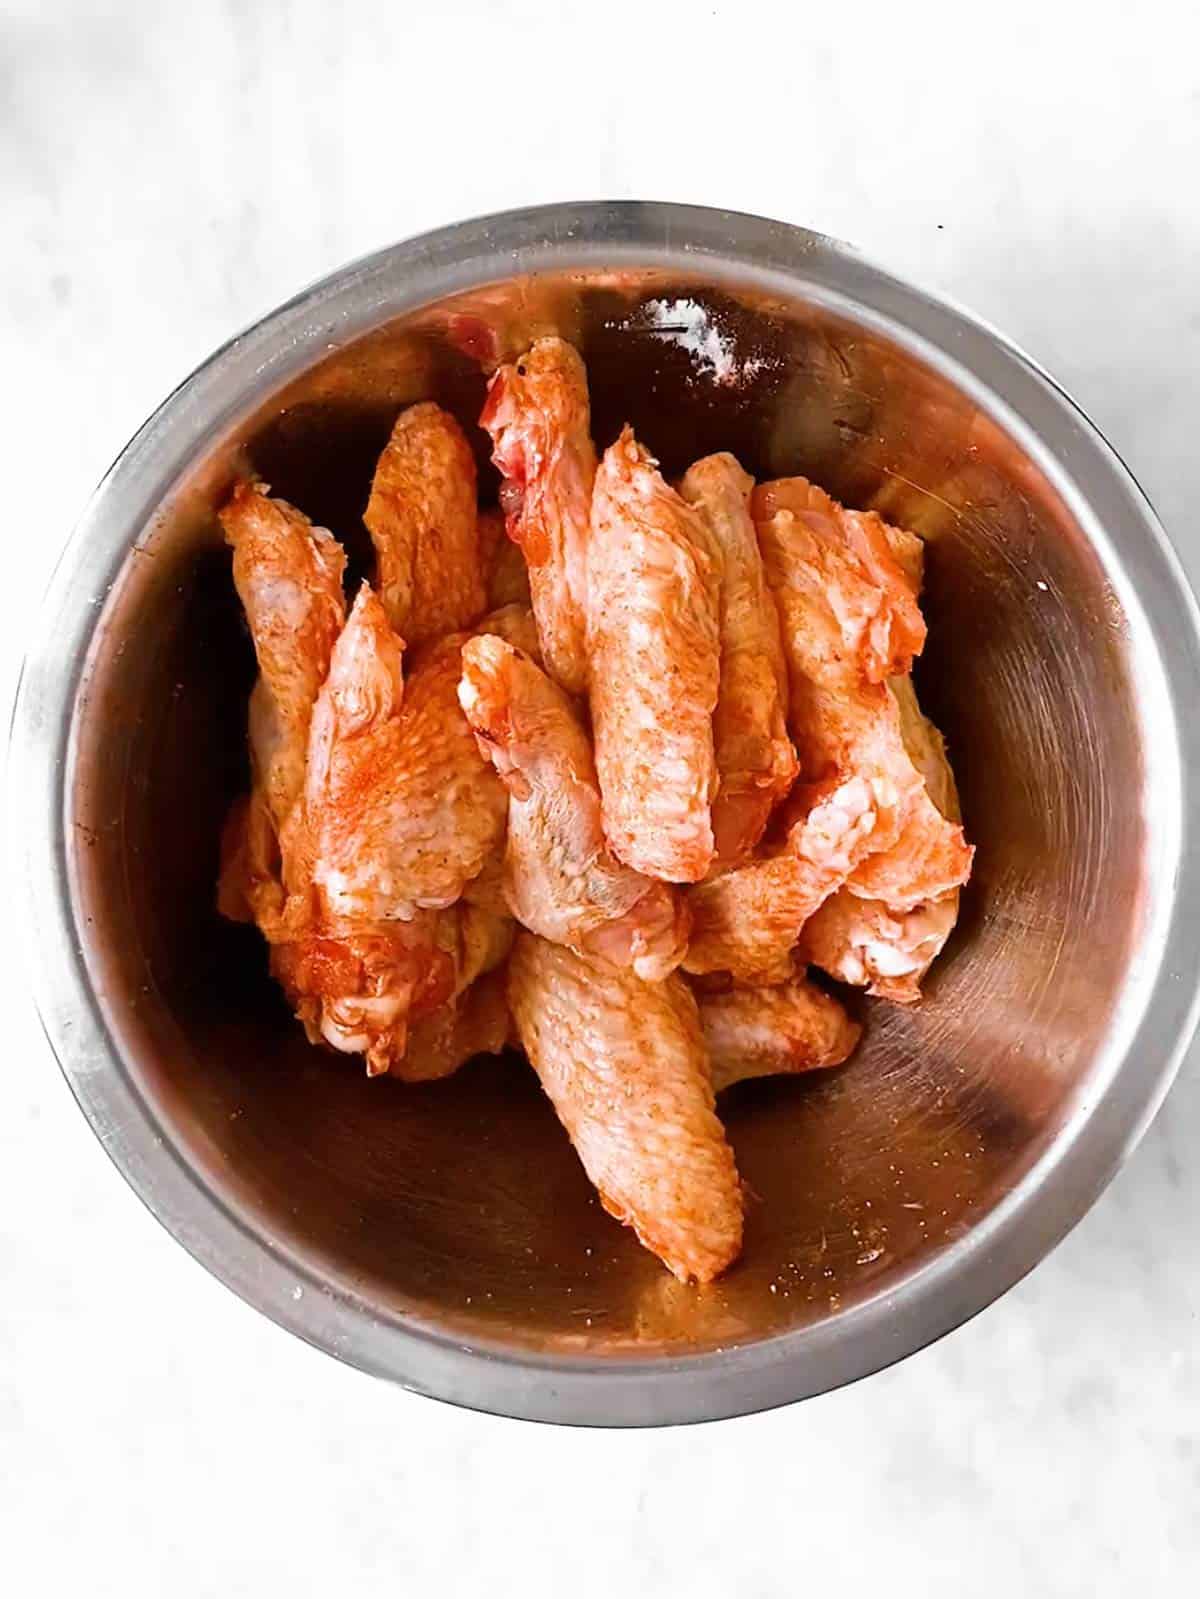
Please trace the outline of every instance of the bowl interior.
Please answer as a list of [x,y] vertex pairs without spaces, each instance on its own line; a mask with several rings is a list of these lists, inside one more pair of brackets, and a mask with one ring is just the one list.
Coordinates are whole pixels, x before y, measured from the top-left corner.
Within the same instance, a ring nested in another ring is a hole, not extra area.
[[[726,1347],[814,1323],[898,1283],[976,1225],[1059,1135],[1095,1078],[1143,929],[1151,875],[1143,805],[1143,717],[1124,618],[1096,551],[1053,483],[985,400],[852,314],[806,298],[635,270],[516,278],[436,304],[333,351],[284,391],[227,424],[138,535],[98,627],[77,705],[69,828],[76,911],[109,1024],[167,1139],[238,1219],[317,1278],[389,1315],[441,1329],[459,1342],[620,1355]],[[682,1288],[600,1209],[532,1073],[519,1057],[477,1062],[446,1083],[407,1088],[308,1047],[269,980],[258,935],[222,922],[213,910],[218,834],[227,805],[248,782],[243,723],[254,664],[212,510],[248,465],[346,542],[354,569],[365,566],[362,514],[374,461],[400,405],[429,396],[451,407],[477,439],[485,489],[495,490],[477,417],[488,364],[550,330],[579,341],[587,360],[600,446],[628,419],[671,474],[711,449],[730,448],[759,477],[803,471],[853,507],[872,507],[926,537],[929,646],[916,674],[923,705],[946,733],[978,862],[958,929],[915,1010],[861,1002],[867,1040],[847,1070],[740,1086],[722,1104],[749,1198],[744,1260],[706,1290]]]

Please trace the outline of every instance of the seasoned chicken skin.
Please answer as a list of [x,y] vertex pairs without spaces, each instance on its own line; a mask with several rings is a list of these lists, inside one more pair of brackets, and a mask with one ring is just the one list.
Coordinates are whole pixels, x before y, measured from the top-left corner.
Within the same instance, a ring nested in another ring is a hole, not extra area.
[[228,917],[273,926],[284,912],[280,837],[287,828],[303,788],[306,750],[312,710],[345,616],[342,577],[346,558],[339,543],[287,502],[269,497],[265,485],[240,483],[218,515],[227,541],[233,548],[233,577],[252,637],[260,673],[251,696],[248,722],[253,786],[249,797],[234,805],[222,841],[218,907]]
[[882,901],[864,899],[843,888],[826,901],[803,927],[799,947],[800,957],[848,984],[866,988],[869,993],[896,1003],[910,1004],[920,1000],[920,984],[931,964],[943,947],[958,918],[958,893],[956,889],[938,900],[925,902],[910,910],[895,910]]
[[789,670],[790,724],[807,779],[793,789],[779,815],[785,837],[755,859],[688,891],[694,931],[684,966],[695,974],[726,970],[746,984],[785,982],[801,927],[842,884],[867,897],[907,894],[908,905],[946,891],[970,872],[971,852],[957,823],[943,817],[929,799],[923,775],[907,744],[895,683],[907,685],[907,676],[879,682],[880,675],[904,670],[924,633],[907,573],[894,558],[881,521],[846,513],[801,479],[756,489],[752,503],[765,516],[756,524],[769,581],[781,608],[784,651]]
[[[789,706],[794,735],[808,732],[805,722],[813,689],[850,696],[850,711],[863,695],[868,703],[889,676],[909,670],[917,635],[909,619],[909,609],[920,619],[914,598],[897,570],[891,592],[881,589],[838,541],[821,533],[787,509],[765,520],[756,516],[756,527],[768,580],[779,607],[784,653],[789,669]],[[756,509],[762,502],[762,490],[756,490],[752,502]],[[818,725],[810,736],[819,739],[822,731]]]
[[[790,673],[792,731],[808,769],[826,774],[826,784],[858,780],[870,785],[876,822],[860,839],[840,888],[806,925],[801,944],[807,958],[847,981],[864,984],[885,997],[910,1001],[918,997],[918,983],[954,924],[958,888],[969,876],[973,854],[963,835],[940,737],[919,712],[907,668],[922,632],[912,620],[920,568],[908,536],[870,515],[845,512],[803,480],[788,480],[756,489],[754,503],[766,568],[780,601]],[[784,811],[789,816],[805,802],[803,789]],[[863,597],[859,581],[874,585],[876,600]],[[856,558],[850,567],[842,557],[847,548]]]
[[377,552],[377,588],[390,624],[409,647],[466,628],[479,619],[487,603],[477,526],[475,462],[469,444],[454,417],[430,401],[402,410],[378,462],[364,519]]
[[910,676],[892,678],[887,686],[896,707],[900,737],[907,756],[921,780],[921,787],[909,800],[895,844],[870,856],[849,875],[848,889],[866,899],[881,899],[896,911],[913,910],[925,902],[945,898],[968,880],[975,850],[967,845],[961,828],[957,791],[940,732],[921,712]]
[[[923,564],[923,546],[918,536],[885,523],[877,514],[848,511],[806,478],[795,477],[763,483],[753,493],[753,516],[757,524],[771,524],[780,512],[786,512],[824,548],[837,548],[845,559],[836,566],[841,581],[831,590],[831,599],[849,647],[858,647],[868,681],[878,682],[887,674],[906,671],[923,647],[926,631],[917,603]],[[852,580],[851,574],[874,593],[868,593]]]
[[635,870],[673,882],[693,882],[705,877],[714,855],[710,806],[717,789],[712,722],[719,686],[718,606],[720,577],[701,516],[664,482],[652,459],[627,428],[604,455],[596,476],[588,557],[588,636],[591,714],[606,836],[615,854]]
[[[831,897],[805,925],[800,945],[805,958],[839,979],[897,1003],[912,1003],[920,998],[919,986],[931,963],[941,951],[958,917],[959,885],[966,880],[974,853],[943,829],[923,826],[931,808],[955,824],[960,819],[957,792],[940,733],[921,713],[910,677],[892,679],[889,686],[897,705],[904,745],[925,786],[925,802],[912,808],[894,846],[867,859],[851,876],[846,887]],[[863,882],[880,885],[883,898],[864,897]]]
[[924,900],[939,897],[967,881],[974,856],[956,816],[946,816],[932,800],[920,762],[920,752],[907,731],[900,701],[912,692],[908,677],[897,677],[882,685],[865,685],[837,696],[819,688],[809,695],[808,746],[820,745],[827,759],[824,768],[829,774],[822,783],[798,787],[780,809],[780,819],[791,825],[804,814],[810,794],[865,783],[872,796],[874,824],[860,839],[843,875],[849,890],[863,897],[884,899],[897,908],[912,908]]
[[313,526],[301,512],[283,500],[270,498],[264,485],[240,483],[219,514],[227,543],[233,547],[233,579],[251,631],[260,674],[251,699],[250,738],[255,790],[265,804],[278,834],[303,788],[306,747],[313,706],[328,669],[331,653],[346,617],[342,585],[345,557],[340,545],[328,531]]
[[714,1091],[718,1093],[733,1083],[755,1077],[798,1073],[842,1064],[855,1049],[862,1030],[847,1014],[838,1001],[803,978],[778,987],[731,990],[699,996],[700,1021],[709,1057]]
[[616,859],[605,843],[595,765],[587,733],[567,695],[529,659],[498,636],[480,636],[464,645],[459,698],[465,715],[510,793],[504,884],[507,902],[518,921],[544,938],[598,954],[648,980],[662,979],[678,964],[686,945],[688,918],[677,893],[667,885],[642,876]]
[[301,825],[291,827],[287,841],[289,895],[285,925],[273,933],[272,967],[311,1037],[349,1053],[364,1053],[370,1075],[397,1069],[406,1054],[409,1023],[452,999],[462,966],[460,912],[438,916],[437,907],[452,905],[466,880],[498,844],[503,828],[504,792],[480,758],[455,700],[462,634],[430,647],[405,685],[401,645],[372,589],[364,583],[336,647],[312,720]]
[[792,953],[804,923],[845,878],[877,824],[876,802],[870,784],[858,779],[825,785],[825,792],[805,788],[801,813],[780,844],[753,860],[714,875],[686,892],[693,925],[683,967],[694,975],[728,971],[738,982],[755,985],[787,982],[793,970]]
[[626,1224],[682,1280],[710,1281],[731,1264],[741,1249],[742,1199],[734,1159],[717,1117],[696,1001],[677,974],[658,984],[645,984],[632,973],[521,932],[509,964],[509,1002],[520,1040],[607,1211]]
[[726,864],[745,859],[760,839],[776,802],[789,790],[799,767],[786,727],[787,684],[778,613],[767,583],[748,502],[753,482],[731,454],[721,453],[697,461],[681,480],[680,495],[701,513],[708,527],[722,573],[720,607],[720,689],[712,726],[719,787],[711,812],[717,859]]
[[[235,581],[254,637],[261,675],[251,698],[249,731],[256,785],[248,800],[236,807],[226,828],[218,906],[225,914],[252,915],[271,944],[271,967],[312,1039],[367,1057],[369,1072],[383,1071],[403,1050],[409,1012],[440,1003],[452,991],[453,969],[436,948],[431,916],[402,928],[377,927],[361,920],[338,920],[327,917],[311,892],[312,852],[305,798],[305,772],[316,702],[343,639],[342,550],[329,534],[315,528],[295,509],[243,484],[220,514],[227,538],[233,544]],[[394,657],[394,690],[399,693],[399,646]]]
[[324,1042],[340,1052],[365,1055],[368,1075],[378,1075],[394,1068],[406,1053],[409,1017],[420,1015],[448,999],[453,987],[453,961],[437,946],[435,914],[424,911],[410,921],[376,928],[355,928],[351,922],[314,922],[311,928],[271,947],[271,967],[312,1042]]
[[[370,1076],[386,1071],[410,1081],[450,1074],[453,1051],[473,1045],[461,1059],[484,1050],[492,1034],[495,1005],[466,1004],[466,995],[477,978],[503,963],[511,947],[514,925],[510,917],[461,901],[441,910],[419,909],[408,920],[382,920],[333,914],[320,894],[310,894],[312,923],[272,949],[272,966],[312,1039],[346,1052],[365,1054]],[[437,1071],[423,1056],[437,1055]]]
[[462,901],[442,911],[421,910],[409,921],[357,928],[347,919],[317,926],[272,949],[272,971],[288,994],[311,1040],[366,1057],[368,1076],[386,1072],[411,1083],[447,1076],[475,1055],[503,1050],[510,1032],[502,975],[489,981],[511,949],[515,925],[511,918]]
[[546,670],[570,693],[584,693],[587,677],[585,630],[589,517],[596,458],[591,438],[586,370],[575,348],[557,337],[538,340],[519,361],[500,367],[491,379],[480,423],[493,439],[493,459],[502,476],[501,504],[507,512],[509,537],[523,550]]
[[456,698],[465,634],[454,634],[430,646],[415,659],[406,685],[402,680],[400,644],[371,588],[364,584],[336,648],[327,681],[314,712],[306,786],[306,803],[313,850],[312,878],[329,916],[379,922],[411,919],[418,909],[449,906],[479,871],[502,835],[507,796],[489,764],[483,760]]
[[[923,637],[923,626],[906,574],[888,554],[882,533],[872,546],[870,563],[842,538],[845,517],[782,509],[756,523],[767,574],[780,607],[784,651],[789,670],[790,729],[807,777],[822,786],[860,781],[869,787],[876,821],[869,834],[859,837],[858,859],[849,861],[848,876],[862,868],[862,879],[854,878],[856,891],[877,898],[881,886],[868,859],[894,846],[907,824],[915,830],[910,850],[918,847],[936,863],[935,870],[964,880],[972,858],[958,825],[941,816],[928,799],[925,783],[905,744],[899,707],[886,678],[905,673]],[[759,510],[772,504],[766,488],[755,491],[753,505]]]

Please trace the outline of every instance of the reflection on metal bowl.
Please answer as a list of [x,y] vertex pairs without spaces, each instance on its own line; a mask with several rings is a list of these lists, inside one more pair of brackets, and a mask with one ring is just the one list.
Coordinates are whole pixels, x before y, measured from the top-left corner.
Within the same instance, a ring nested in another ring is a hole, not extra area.
[[[17,708],[13,794],[47,1029],[79,1100],[119,1167],[178,1239],[251,1303],[337,1356],[443,1398],[515,1415],[602,1424],[729,1415],[815,1393],[902,1357],[991,1301],[1050,1249],[1102,1188],[1163,1095],[1193,1020],[1200,857],[1182,827],[1200,770],[1200,656],[1194,607],[1151,512],[1106,444],[1046,377],[993,333],[819,237],[750,217],[656,204],[552,206],[466,223],[373,256],[308,291],[217,354],[146,423],[101,487],[57,574]],[[709,1289],[684,1289],[601,1210],[531,1073],[518,1057],[476,1063],[448,1082],[407,1089],[310,1049],[272,988],[257,936],[218,920],[212,903],[220,818],[246,777],[242,722],[253,666],[212,510],[247,464],[364,558],[361,517],[373,462],[399,405],[433,396],[470,424],[479,413],[486,366],[549,330],[577,339],[586,354],[601,445],[628,419],[672,473],[703,452],[729,447],[759,476],[804,471],[851,505],[875,507],[927,537],[929,649],[917,672],[922,701],[947,735],[978,860],[960,926],[914,1010],[864,1003],[867,1040],[848,1070],[739,1086],[722,1104],[749,1196],[744,1260]],[[661,306],[680,300],[704,312],[714,341],[688,349]]]

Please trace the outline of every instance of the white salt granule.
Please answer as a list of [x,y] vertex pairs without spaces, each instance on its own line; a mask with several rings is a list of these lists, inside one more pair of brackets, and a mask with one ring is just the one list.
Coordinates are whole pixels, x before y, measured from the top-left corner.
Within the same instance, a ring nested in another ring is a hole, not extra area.
[[673,344],[691,357],[698,372],[708,376],[718,385],[729,386],[747,382],[778,363],[775,358],[758,354],[738,358],[734,339],[720,327],[715,317],[705,306],[691,299],[682,297],[673,299],[653,299],[646,302],[627,320],[607,325],[629,328]]
[[733,383],[740,375],[732,344],[715,324],[705,307],[692,300],[681,298],[672,300],[650,300],[640,309],[639,322],[655,334],[687,351],[701,370],[710,372],[717,384]]

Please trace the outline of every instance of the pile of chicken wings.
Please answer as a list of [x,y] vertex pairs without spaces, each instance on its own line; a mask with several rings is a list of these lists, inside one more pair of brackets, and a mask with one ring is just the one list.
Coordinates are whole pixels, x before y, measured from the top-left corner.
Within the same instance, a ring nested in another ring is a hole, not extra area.
[[225,916],[256,923],[269,944],[271,969],[310,1037],[410,1083],[444,1077],[476,1055],[522,1046],[604,1205],[682,1280],[710,1281],[739,1255],[743,1194],[713,1096],[738,1079],[840,1064],[860,1033],[837,1000],[806,977],[807,965],[894,1002],[909,1003],[952,928],[972,860],[941,738],[919,709],[908,672],[923,643],[921,541],[872,514],[846,510],[802,477],[756,485],[729,453],[700,459],[672,486],[628,426],[599,459],[591,437],[586,368],[573,346],[549,337],[494,373],[481,419],[501,475],[500,510],[479,509],[474,454],[458,422],[433,402],[404,409],[378,464],[365,514],[377,568],[346,611],[341,544],[261,483],[240,483],[220,514],[260,671],[248,708],[252,785],[226,823],[218,901]]

